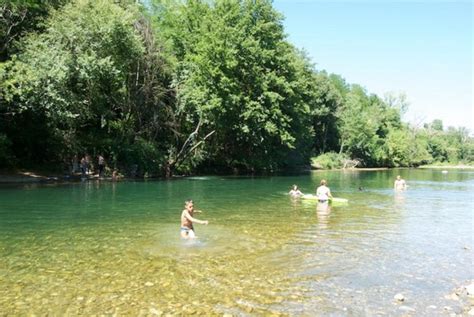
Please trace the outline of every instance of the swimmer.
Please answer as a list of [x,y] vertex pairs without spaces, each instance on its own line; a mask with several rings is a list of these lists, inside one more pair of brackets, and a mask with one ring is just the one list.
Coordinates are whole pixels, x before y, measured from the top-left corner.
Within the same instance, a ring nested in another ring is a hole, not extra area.
[[289,195],[291,195],[293,197],[298,197],[303,196],[303,193],[299,190],[297,185],[293,185],[291,191],[290,189]]
[[405,180],[400,177],[402,176],[398,175],[394,183],[394,189],[397,190],[405,190],[407,186]]
[[186,239],[190,238],[192,239],[197,238],[194,231],[193,223],[195,222],[201,224],[207,225],[208,221],[199,220],[195,218],[193,218],[194,212],[201,212],[199,211],[195,211],[194,208],[193,201],[188,199],[185,203],[185,208],[182,212],[181,217],[181,237]]

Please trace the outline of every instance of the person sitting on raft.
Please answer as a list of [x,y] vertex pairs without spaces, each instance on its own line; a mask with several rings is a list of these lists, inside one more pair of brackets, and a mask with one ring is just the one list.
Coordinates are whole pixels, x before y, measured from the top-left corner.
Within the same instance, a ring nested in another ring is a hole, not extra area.
[[299,190],[297,185],[293,185],[291,191],[290,189],[289,195],[293,196],[291,197],[296,197],[303,196],[303,193]]
[[191,239],[196,238],[197,238],[194,231],[193,223],[195,222],[201,224],[207,225],[208,221],[199,220],[193,217],[194,211],[195,213],[193,202],[192,200],[187,200],[185,203],[185,208],[182,212],[181,217],[181,237],[186,239],[191,238]]
[[331,193],[329,188],[325,185],[327,185],[327,181],[324,179],[323,178],[320,182],[320,186],[318,187],[316,191],[316,195],[318,198],[318,202],[321,203],[327,203],[331,197],[331,200],[333,197]]

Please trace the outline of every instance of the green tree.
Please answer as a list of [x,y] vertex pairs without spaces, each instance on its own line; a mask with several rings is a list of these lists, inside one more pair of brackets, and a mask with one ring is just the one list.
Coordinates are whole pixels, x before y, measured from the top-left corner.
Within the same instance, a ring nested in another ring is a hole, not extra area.
[[340,124],[339,129],[341,137],[340,153],[347,153],[353,158],[360,160],[366,165],[370,166],[375,164],[375,151],[379,145],[379,137],[377,134],[380,124],[381,109],[378,106],[378,99],[374,96],[368,96],[363,88],[357,85],[353,85],[350,92],[347,95],[344,105],[339,109],[338,114]]
[[[172,98],[165,88],[167,79],[164,63],[149,27],[134,5],[119,5],[106,1],[92,1],[80,0],[67,5],[51,15],[46,23],[45,32],[38,34],[33,33],[24,38],[20,46],[21,52],[0,67],[2,97],[7,102],[3,112],[23,128],[33,126],[43,132],[43,138],[36,138],[41,146],[37,149],[28,144],[30,158],[39,161],[60,160],[80,151],[105,152],[118,160],[138,162],[137,153],[144,151],[155,160],[159,159],[160,148],[154,142],[165,129],[166,108]],[[31,138],[31,131],[26,130],[16,136],[11,130],[9,134],[17,139],[12,142],[21,145]],[[17,125],[9,124],[12,129]]]
[[456,127],[448,127],[447,130],[443,130],[443,122],[438,119],[432,121],[434,122],[425,124],[424,127],[415,131],[417,138],[421,139],[425,145],[425,147],[434,162],[455,164],[460,163],[470,163],[474,161],[474,150],[473,152],[474,139],[469,134],[469,130],[464,127],[454,128]]
[[327,72],[316,72],[314,76],[314,87],[312,88],[315,94],[313,103],[311,108],[312,126],[315,136],[315,141],[313,147],[315,154],[320,154],[331,151],[338,151],[339,143],[338,115],[340,109],[344,103],[344,91],[340,91],[344,84],[339,76],[332,75],[328,76]]
[[467,128],[461,127],[457,128],[453,127],[448,127],[443,136],[446,140],[447,146],[446,145],[447,158],[450,163],[458,163],[463,162],[468,163],[473,161],[473,151],[472,153],[473,138],[469,137],[469,132]]
[[390,130],[385,140],[384,145],[380,149],[384,158],[384,166],[392,167],[411,166],[417,166],[428,163],[433,159],[427,150],[427,142],[405,127],[401,127],[399,128]]
[[228,0],[209,3],[205,1],[189,1],[184,4],[176,4],[164,14],[159,23],[164,28],[167,39],[176,53],[177,64],[176,83],[178,107],[188,114],[188,131],[193,131],[200,121],[203,135],[216,131],[211,140],[201,149],[206,152],[202,157],[211,165],[249,170],[276,168],[284,164],[289,155],[297,149],[303,150],[307,143],[296,139],[298,135],[312,135],[307,124],[310,94],[306,89],[311,82],[311,73],[306,62],[285,39],[281,17],[272,7],[270,1],[244,1]]
[[41,1],[27,0],[0,0],[0,62],[8,59],[14,49],[15,42],[28,33],[42,31],[44,27],[42,23],[52,9],[57,9],[69,1],[67,0],[45,0]]

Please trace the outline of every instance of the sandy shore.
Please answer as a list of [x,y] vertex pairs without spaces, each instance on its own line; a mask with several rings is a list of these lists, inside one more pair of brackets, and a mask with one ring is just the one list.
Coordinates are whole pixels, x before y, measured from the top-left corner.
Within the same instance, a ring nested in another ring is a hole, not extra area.
[[474,165],[424,165],[417,168],[426,169],[474,169]]
[[378,167],[376,168],[348,168],[328,169],[324,169],[314,168],[310,170],[312,171],[376,171],[387,170],[391,168],[385,167]]
[[[81,180],[81,175],[77,173],[78,174],[67,175],[69,174],[60,175],[53,173],[44,173],[28,171],[20,171],[14,172],[7,171],[9,172],[0,172],[0,183],[26,183],[49,182],[76,181]],[[87,179],[97,179],[99,175],[87,175]]]

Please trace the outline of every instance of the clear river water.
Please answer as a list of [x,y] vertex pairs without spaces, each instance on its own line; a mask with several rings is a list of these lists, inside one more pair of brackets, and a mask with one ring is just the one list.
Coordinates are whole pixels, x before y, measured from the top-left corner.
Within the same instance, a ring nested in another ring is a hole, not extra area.
[[[289,176],[255,177],[192,177],[166,181],[90,181],[61,184],[0,184],[0,315],[17,316],[31,315],[72,316],[82,315],[151,316],[156,315],[259,316],[448,316],[452,312],[462,314],[464,302],[448,298],[454,289],[473,280],[473,250],[474,170],[449,170],[402,169],[375,171],[319,171]],[[287,194],[292,184],[298,184],[303,193],[313,193],[322,178],[326,179],[334,196],[349,199],[348,204],[334,205],[327,209],[318,208],[316,201],[290,198]],[[209,225],[195,225],[198,240],[184,241],[179,237],[180,215],[186,198],[193,198],[196,209],[203,211],[195,217],[209,221]],[[407,181],[408,189],[400,193],[393,190],[393,181],[398,173]],[[406,298],[402,303],[393,298],[399,293]]]

